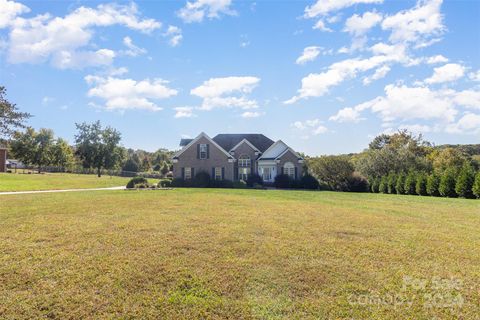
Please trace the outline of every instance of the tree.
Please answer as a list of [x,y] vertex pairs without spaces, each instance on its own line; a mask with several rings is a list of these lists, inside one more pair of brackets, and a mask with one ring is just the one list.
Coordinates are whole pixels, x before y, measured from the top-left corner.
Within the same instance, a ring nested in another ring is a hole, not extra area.
[[383,176],[382,178],[381,176],[379,187],[379,192],[384,194],[388,193],[388,178],[387,176]]
[[148,156],[149,155],[145,155],[142,161],[141,168],[143,172],[149,171],[151,169],[151,165],[150,160]]
[[354,168],[348,157],[344,156],[319,156],[321,157],[311,158],[308,161],[308,167],[310,168],[310,172],[320,181],[324,182],[331,189],[337,191],[350,191],[350,180],[354,172]]
[[448,197],[456,197],[457,195],[455,191],[455,186],[456,182],[455,175],[455,170],[450,168],[450,169],[445,170],[441,177],[439,187],[439,192],[441,196]]
[[51,164],[55,166],[61,167],[64,169],[71,166],[74,162],[74,155],[72,149],[65,139],[57,138],[54,145],[52,145],[52,152],[51,150],[52,159]]
[[388,180],[387,186],[388,188],[388,193],[391,194],[395,194],[396,192],[396,184],[397,176],[395,173],[391,172],[388,176],[387,178]]
[[169,167],[167,162],[164,162],[162,168],[161,166],[161,171],[162,175],[166,176],[165,175],[169,172]]
[[440,174],[444,172],[447,168],[454,168],[458,172],[463,165],[467,158],[460,150],[455,148],[448,147],[443,149],[436,149],[431,152],[427,157],[428,160],[431,161],[432,165],[434,171]]
[[29,127],[25,132],[16,132],[14,135],[14,139],[11,144],[12,153],[20,160],[26,164],[37,166],[39,174],[42,167],[52,165],[53,163],[53,149],[54,135],[52,130],[42,128],[37,132],[32,128]]
[[455,187],[455,191],[459,197],[468,198],[475,198],[472,190],[475,179],[475,172],[471,164],[467,162],[465,162],[461,170],[457,179]]
[[410,171],[407,175],[405,179],[404,190],[405,194],[414,195],[416,194],[416,175],[414,171]]
[[421,172],[422,173],[418,173],[416,182],[416,186],[415,190],[418,195],[425,196],[427,195],[427,177],[425,173]]
[[98,177],[101,177],[101,169],[111,169],[120,164],[123,156],[122,148],[118,145],[121,139],[121,134],[116,130],[110,127],[102,128],[99,120],[91,124],[84,123],[76,125],[78,132],[75,136],[76,150],[76,154],[81,160],[84,168],[93,168],[97,170]]
[[371,192],[374,193],[378,193],[379,191],[379,185],[380,183],[379,178],[373,178],[373,180],[372,178],[370,182]]
[[397,194],[404,194],[405,192],[405,180],[406,178],[404,173],[400,173],[397,177],[396,183],[396,187],[395,187]]
[[478,198],[480,198],[480,171],[478,172],[477,172],[472,190],[473,194]]
[[440,177],[438,174],[434,173],[433,173],[429,175],[427,179],[427,184],[426,189],[427,193],[431,196],[440,196],[439,189],[440,181]]
[[139,170],[139,166],[137,162],[135,162],[133,158],[128,158],[126,162],[124,164],[122,168],[123,171],[134,172],[138,172]]
[[6,89],[4,86],[0,86],[0,139],[4,138],[6,139],[12,136],[17,128],[25,128],[24,121],[31,117],[30,113],[20,112],[14,103],[9,102],[6,98]]

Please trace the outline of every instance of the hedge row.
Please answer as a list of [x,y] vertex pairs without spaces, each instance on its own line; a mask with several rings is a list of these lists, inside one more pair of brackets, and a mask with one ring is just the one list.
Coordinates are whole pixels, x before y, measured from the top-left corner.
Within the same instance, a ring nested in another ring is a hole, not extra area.
[[418,172],[412,171],[406,174],[404,173],[396,174],[391,172],[389,175],[373,179],[370,182],[371,192],[377,193],[396,194],[405,194],[412,195],[452,197],[473,198],[480,198],[480,171],[476,173],[470,164],[465,164],[458,173],[452,169],[448,169],[441,173],[434,173],[428,174],[424,172]]

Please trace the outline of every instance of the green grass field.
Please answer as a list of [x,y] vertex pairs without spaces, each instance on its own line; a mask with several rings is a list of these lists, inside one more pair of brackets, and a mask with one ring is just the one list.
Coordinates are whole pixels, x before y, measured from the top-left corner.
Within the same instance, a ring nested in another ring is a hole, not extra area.
[[237,319],[477,319],[480,312],[480,201],[424,197],[321,192],[204,189],[178,189],[162,191],[108,191],[0,196],[0,319],[31,319],[35,318],[72,319],[88,318],[127,319],[141,318],[164,319],[224,318]]
[[18,174],[0,173],[0,192],[7,191],[22,191],[45,190],[71,189],[84,188],[96,188],[120,186],[124,186],[128,182],[129,178],[109,176],[103,176],[99,178],[95,175],[70,174],[58,173],[30,174]]

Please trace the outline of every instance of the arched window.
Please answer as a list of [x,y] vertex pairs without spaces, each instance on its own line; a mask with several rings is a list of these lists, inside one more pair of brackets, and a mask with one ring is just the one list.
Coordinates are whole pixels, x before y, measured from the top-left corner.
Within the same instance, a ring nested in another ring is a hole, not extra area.
[[283,173],[289,176],[293,179],[295,179],[295,166],[290,162],[286,162],[283,167]]
[[250,156],[242,154],[238,159],[238,179],[246,181],[251,172],[251,161]]

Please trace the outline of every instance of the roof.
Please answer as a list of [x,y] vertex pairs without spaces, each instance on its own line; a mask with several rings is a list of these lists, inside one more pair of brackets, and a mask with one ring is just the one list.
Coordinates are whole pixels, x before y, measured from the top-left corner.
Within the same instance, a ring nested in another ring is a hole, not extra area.
[[225,150],[215,141],[211,138],[206,134],[206,133],[202,132],[194,139],[190,139],[190,142],[186,145],[180,150],[175,153],[172,158],[172,159],[176,159],[185,151],[192,145],[201,138],[204,137],[214,145],[221,151],[229,158],[233,159],[231,155]]
[[180,146],[183,147],[187,145],[192,141],[195,139],[181,139],[180,142]]
[[262,153],[270,147],[274,142],[270,139],[262,134],[217,134],[213,139],[217,144],[221,146],[224,150],[229,151],[244,139],[248,141],[258,149]]

